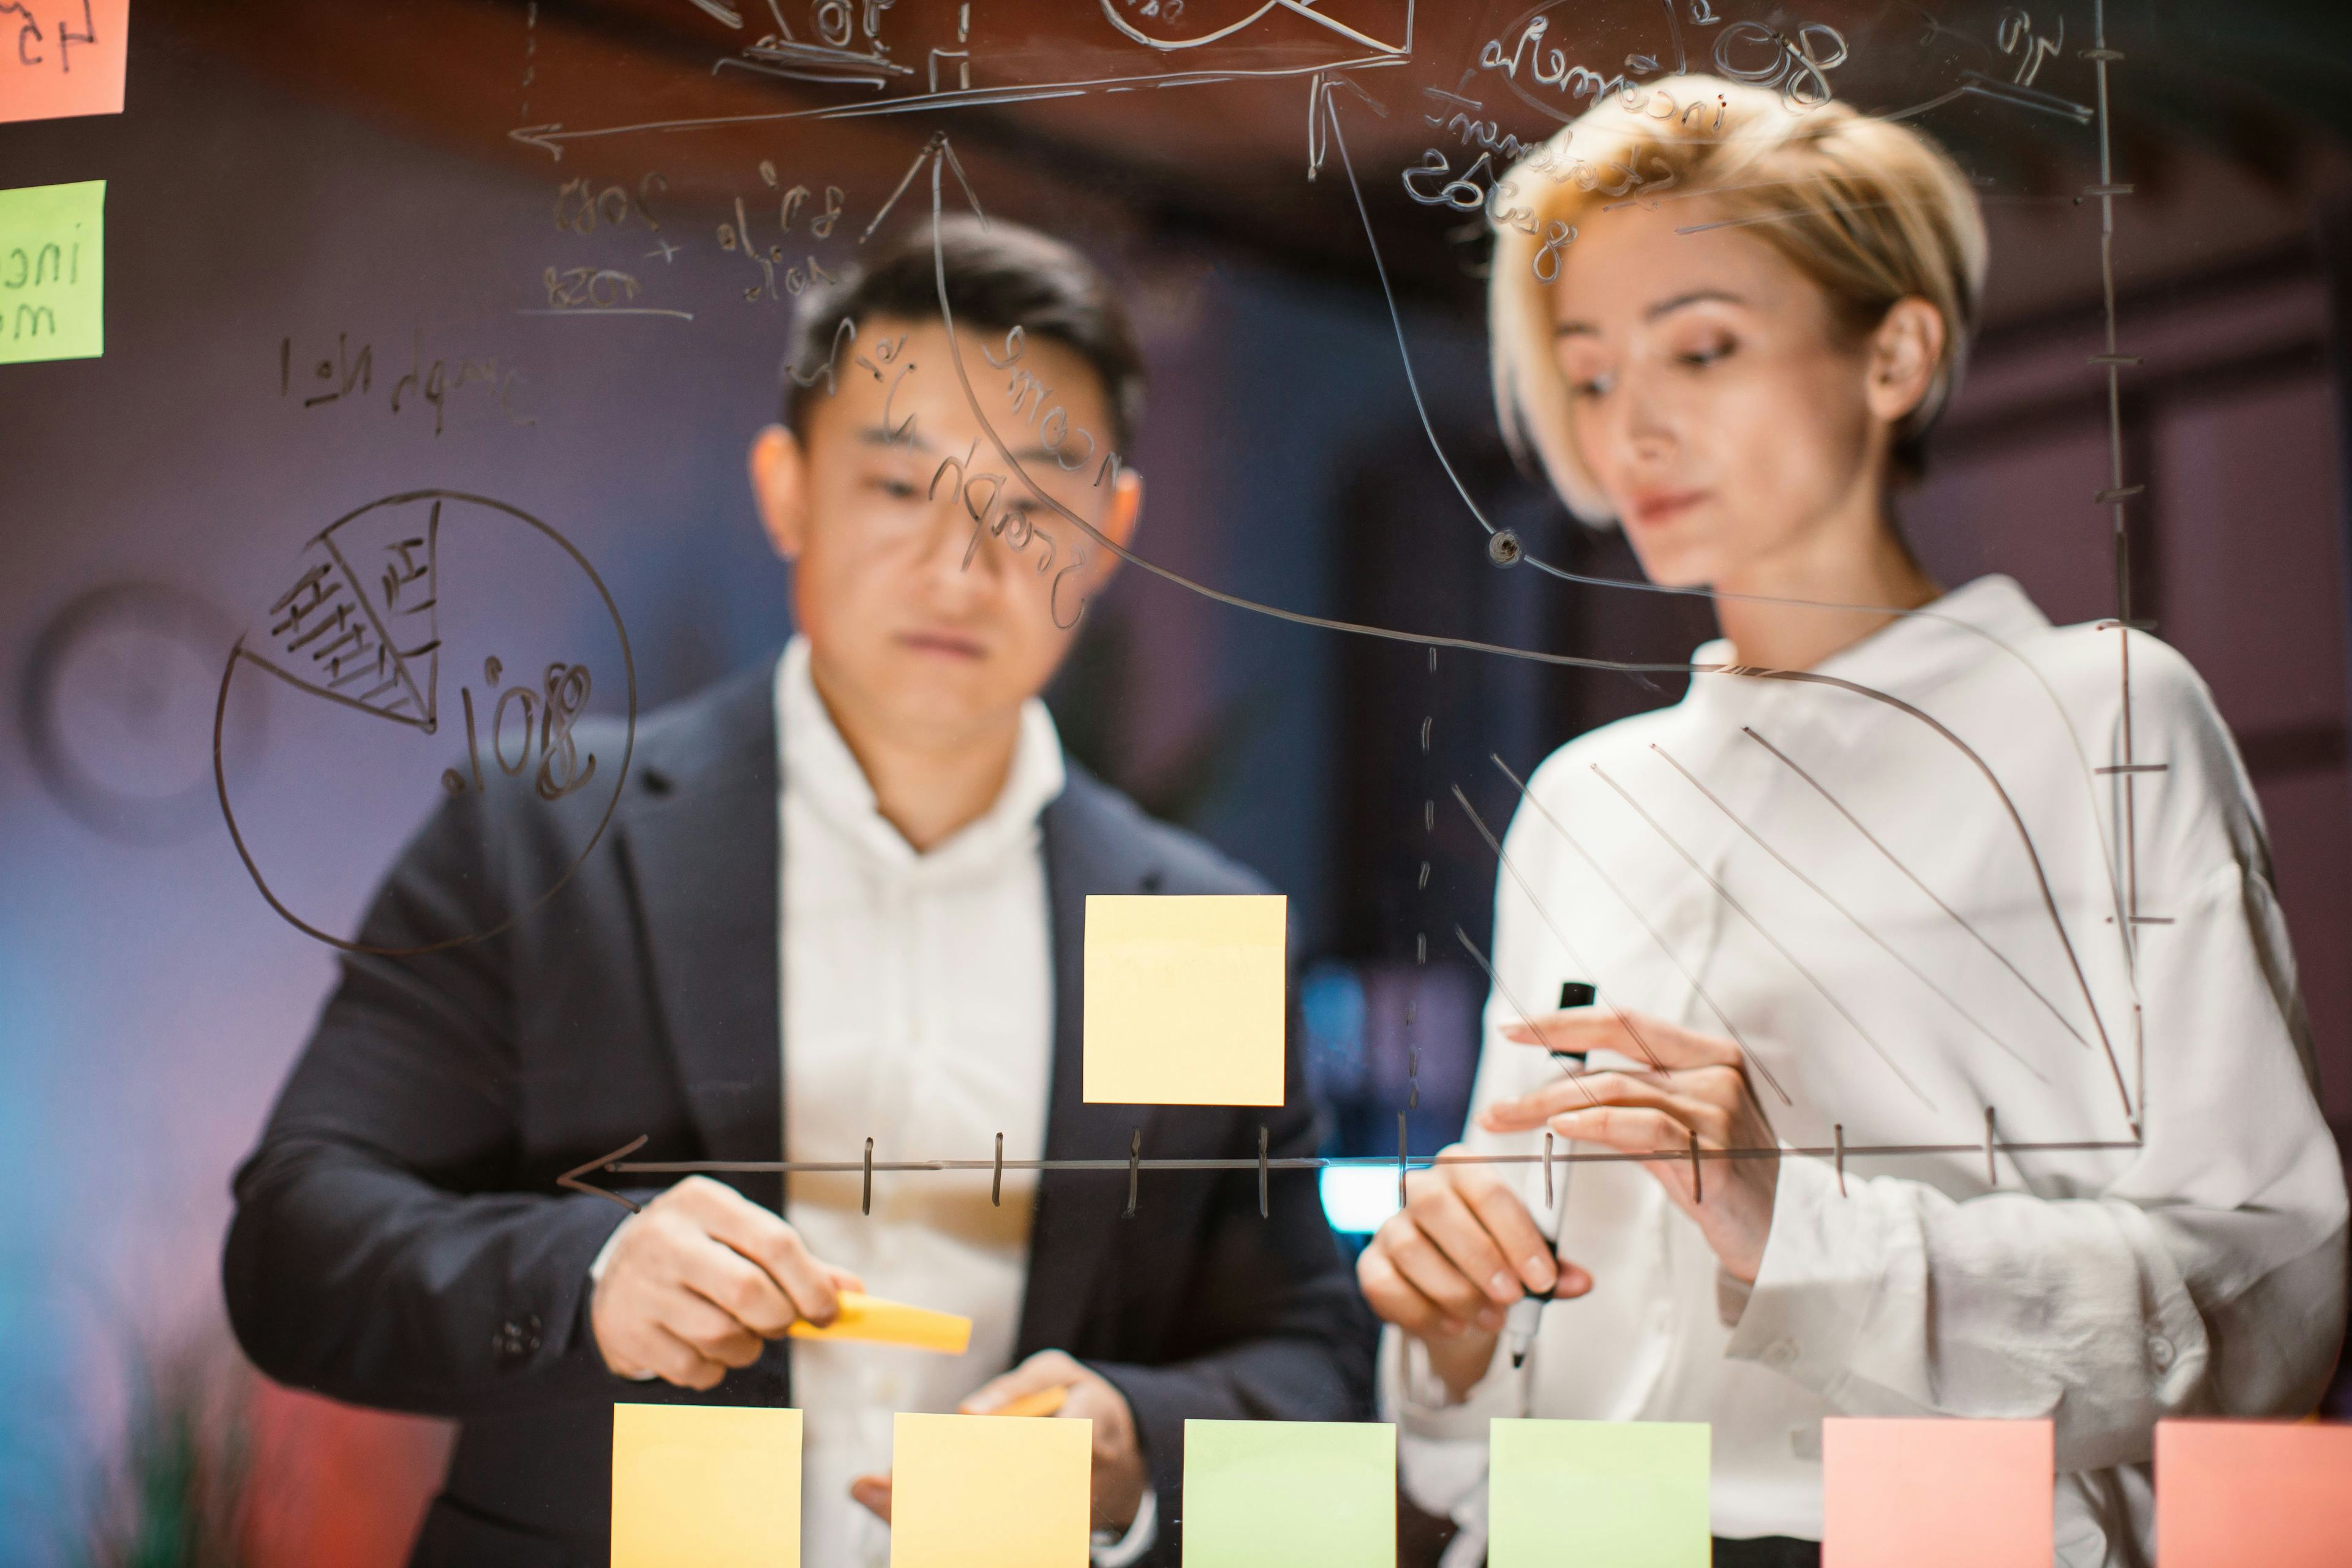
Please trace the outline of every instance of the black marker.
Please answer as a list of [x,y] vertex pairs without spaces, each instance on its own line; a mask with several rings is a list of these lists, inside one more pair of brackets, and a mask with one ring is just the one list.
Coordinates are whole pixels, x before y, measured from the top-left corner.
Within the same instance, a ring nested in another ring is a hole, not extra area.
[[[1597,988],[1590,983],[1571,980],[1561,983],[1559,1006],[1562,1011],[1592,1006],[1597,999]],[[1566,1070],[1583,1068],[1586,1060],[1586,1052],[1549,1049],[1548,1054]]]

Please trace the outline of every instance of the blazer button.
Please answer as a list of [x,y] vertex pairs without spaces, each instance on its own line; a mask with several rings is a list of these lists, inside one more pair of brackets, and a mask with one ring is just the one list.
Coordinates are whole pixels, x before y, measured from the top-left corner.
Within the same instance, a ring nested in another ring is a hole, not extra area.
[[492,1349],[496,1362],[501,1369],[510,1369],[527,1362],[541,1347],[543,1341],[543,1325],[537,1314],[526,1314],[518,1319],[509,1319],[499,1325],[492,1336]]

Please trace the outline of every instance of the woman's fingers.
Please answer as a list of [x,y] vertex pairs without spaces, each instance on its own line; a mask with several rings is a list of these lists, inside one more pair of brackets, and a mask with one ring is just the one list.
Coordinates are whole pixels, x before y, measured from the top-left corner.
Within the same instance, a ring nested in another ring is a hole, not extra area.
[[1687,1126],[1663,1110],[1646,1106],[1610,1105],[1569,1112],[1553,1119],[1550,1126],[1561,1135],[1577,1141],[1599,1143],[1627,1154],[1656,1154],[1662,1162],[1687,1156],[1692,1132]]
[[1382,1247],[1368,1247],[1359,1259],[1359,1281],[1367,1300],[1378,1317],[1423,1340],[1454,1337],[1465,1331],[1465,1324],[1449,1315],[1403,1277]]
[[1489,1172],[1463,1173],[1455,1189],[1513,1273],[1509,1279],[1489,1276],[1489,1292],[1506,1305],[1518,1299],[1523,1290],[1543,1291],[1554,1288],[1559,1275],[1552,1244],[1546,1239],[1519,1197]]
[[[1399,1271],[1452,1319],[1492,1331],[1501,1326],[1503,1307],[1476,1279],[1467,1273],[1408,1215],[1388,1222],[1399,1227],[1385,1250]],[[1490,1276],[1501,1263],[1497,1254],[1486,1272]]]
[[1732,1108],[1715,1102],[1720,1084],[1685,1084],[1681,1078],[1664,1080],[1628,1073],[1601,1072],[1551,1081],[1520,1099],[1496,1102],[1481,1113],[1481,1126],[1496,1133],[1535,1131],[1575,1111],[1615,1105],[1650,1107],[1665,1110],[1706,1138],[1721,1142]]
[[[1507,1307],[1521,1299],[1528,1289],[1546,1289],[1549,1282],[1542,1258],[1550,1251],[1521,1202],[1486,1170],[1457,1168],[1445,1173],[1450,1180],[1433,1184],[1409,1211],[1421,1231],[1444,1253],[1448,1260],[1496,1305]],[[1528,1276],[1529,1267],[1543,1283],[1536,1283]]]
[[1506,1039],[1558,1052],[1589,1053],[1601,1048],[1666,1068],[1716,1065],[1738,1065],[1742,1059],[1738,1045],[1727,1038],[1701,1034],[1649,1016],[1613,1010],[1582,1009],[1538,1016],[1502,1028]]

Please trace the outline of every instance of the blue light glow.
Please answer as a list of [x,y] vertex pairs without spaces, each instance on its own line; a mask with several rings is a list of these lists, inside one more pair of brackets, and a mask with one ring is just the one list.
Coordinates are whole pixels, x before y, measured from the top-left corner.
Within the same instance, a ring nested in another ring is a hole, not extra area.
[[1320,1197],[1330,1226],[1339,1232],[1369,1236],[1398,1210],[1396,1173],[1392,1167],[1326,1167],[1320,1173]]

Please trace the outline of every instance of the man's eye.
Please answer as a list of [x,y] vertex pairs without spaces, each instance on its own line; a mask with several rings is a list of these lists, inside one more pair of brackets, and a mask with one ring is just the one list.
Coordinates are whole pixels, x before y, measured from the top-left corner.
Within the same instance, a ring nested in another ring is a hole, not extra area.
[[901,478],[890,477],[878,477],[869,480],[870,486],[892,500],[906,500],[913,498],[919,494],[918,487],[911,481]]
[[1678,362],[1692,368],[1704,368],[1730,356],[1736,345],[1727,340],[1709,343],[1684,352],[1677,356]]

